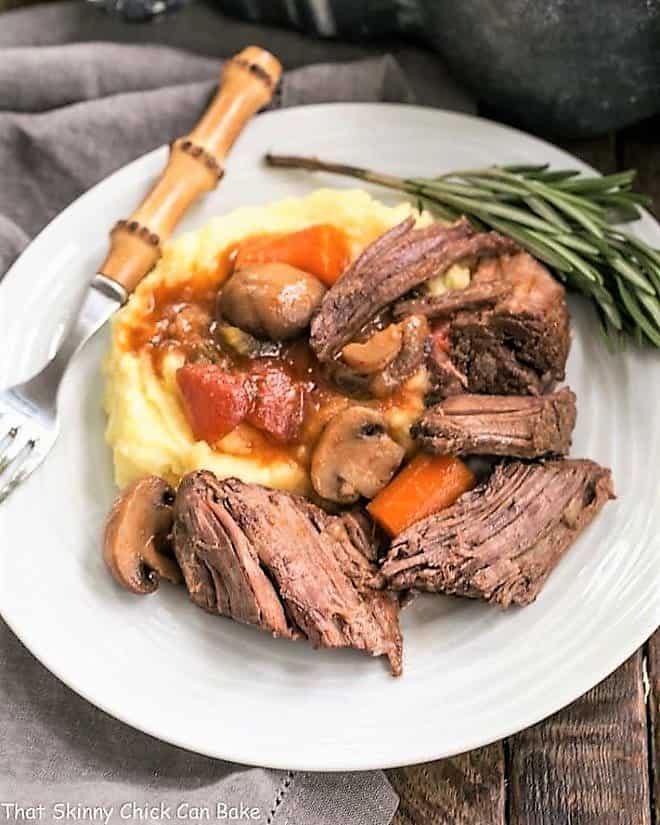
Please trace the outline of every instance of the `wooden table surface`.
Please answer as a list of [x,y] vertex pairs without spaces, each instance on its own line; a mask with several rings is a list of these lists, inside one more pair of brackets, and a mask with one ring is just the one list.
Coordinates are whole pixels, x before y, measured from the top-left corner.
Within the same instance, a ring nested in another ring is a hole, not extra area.
[[[568,707],[548,719],[504,741],[445,760],[388,771],[388,777],[402,800],[393,825],[660,825],[660,630],[611,676]],[[561,143],[563,147],[604,173],[631,167],[638,168],[638,189],[654,196],[656,216],[660,217],[660,117],[599,140]]]
[[[558,714],[513,737],[463,755],[431,763],[388,771],[388,777],[402,799],[393,825],[660,825],[660,630],[610,677]],[[597,140],[562,143],[563,147],[604,173],[631,167],[638,168],[638,188],[654,196],[656,216],[660,217],[660,117],[643,124]],[[28,4],[31,0],[0,0],[0,10]]]

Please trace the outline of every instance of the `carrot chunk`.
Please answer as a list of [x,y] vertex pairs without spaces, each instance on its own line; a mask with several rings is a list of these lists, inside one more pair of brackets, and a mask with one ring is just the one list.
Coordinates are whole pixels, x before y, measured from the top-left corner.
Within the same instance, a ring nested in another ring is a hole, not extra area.
[[331,286],[340,276],[350,261],[350,252],[344,232],[331,224],[320,224],[289,234],[277,234],[260,236],[249,239],[239,246],[235,263],[236,269],[254,264],[276,262],[285,263],[298,268],[316,276],[326,285]]
[[227,373],[215,364],[186,364],[178,370],[176,376],[183,403],[184,411],[196,440],[205,441],[212,445],[230,432],[243,420],[250,410],[251,398],[247,388],[245,376]]
[[391,536],[395,536],[412,524],[427,516],[452,504],[464,493],[471,489],[475,483],[475,476],[460,458],[452,456],[434,456],[419,452],[411,461],[368,505],[367,509],[371,515]]

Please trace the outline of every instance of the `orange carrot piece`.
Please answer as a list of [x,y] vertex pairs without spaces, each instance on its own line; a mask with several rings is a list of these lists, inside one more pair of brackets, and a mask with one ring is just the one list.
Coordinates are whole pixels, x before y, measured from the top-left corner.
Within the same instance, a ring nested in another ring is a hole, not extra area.
[[349,263],[350,253],[345,233],[333,225],[327,224],[319,224],[293,233],[258,236],[247,240],[239,246],[235,263],[237,269],[251,264],[275,262],[285,263],[313,274],[328,286],[334,284]]
[[395,536],[414,523],[427,516],[452,504],[464,493],[472,489],[476,481],[474,475],[460,458],[452,456],[435,456],[420,452],[411,461],[368,505],[367,509],[371,515],[391,536]]

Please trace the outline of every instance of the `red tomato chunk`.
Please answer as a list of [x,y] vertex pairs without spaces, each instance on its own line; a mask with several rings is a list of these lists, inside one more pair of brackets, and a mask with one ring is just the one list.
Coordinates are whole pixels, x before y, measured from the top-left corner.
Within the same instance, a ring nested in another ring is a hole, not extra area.
[[287,373],[275,368],[257,368],[251,373],[229,373],[214,364],[188,364],[177,370],[177,381],[183,402],[184,411],[196,439],[214,444],[225,436],[244,420],[281,443],[293,442],[298,437],[303,418],[304,406],[304,395],[302,385],[292,380]]
[[231,374],[212,364],[188,364],[177,370],[177,381],[181,394],[185,413],[196,440],[203,440],[213,444],[231,432],[246,416],[250,408],[251,400],[246,383],[245,376]]
[[267,433],[279,442],[288,443],[295,441],[299,434],[303,419],[304,407],[304,394],[301,384],[294,382],[286,372],[276,368],[266,369],[252,374],[249,379],[254,389],[252,394],[253,402],[251,410],[247,416],[247,421],[255,427]]

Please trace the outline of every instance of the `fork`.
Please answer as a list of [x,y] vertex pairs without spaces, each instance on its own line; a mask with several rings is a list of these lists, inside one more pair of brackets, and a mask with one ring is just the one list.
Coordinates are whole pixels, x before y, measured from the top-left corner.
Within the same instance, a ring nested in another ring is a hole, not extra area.
[[109,252],[99,271],[89,284],[75,319],[68,329],[53,358],[31,379],[0,392],[0,503],[37,469],[51,451],[59,432],[58,392],[72,359],[91,337],[127,300],[130,294],[161,256],[161,248],[193,201],[216,186],[223,174],[223,164],[234,142],[250,118],[271,100],[281,74],[281,64],[272,54],[256,46],[249,46],[225,63],[218,91],[201,119],[189,134],[172,142],[167,166],[141,204],[128,220],[120,220],[112,230]]

